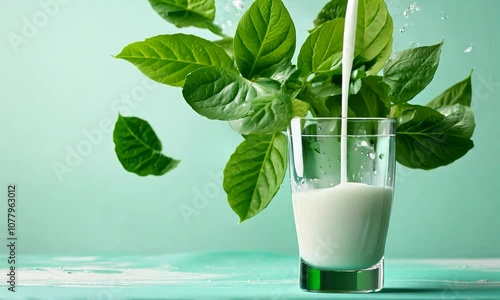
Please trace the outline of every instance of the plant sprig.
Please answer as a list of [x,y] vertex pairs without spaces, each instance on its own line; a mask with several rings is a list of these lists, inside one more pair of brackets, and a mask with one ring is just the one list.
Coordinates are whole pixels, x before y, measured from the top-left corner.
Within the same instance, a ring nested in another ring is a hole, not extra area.
[[[182,33],[160,35],[127,46],[116,57],[130,62],[148,77],[163,84],[180,87],[185,101],[199,114],[209,119],[230,121],[234,129],[245,137],[225,166],[223,187],[227,194],[229,204],[242,221],[251,218],[267,207],[278,190],[285,176],[287,151],[286,138],[283,132],[294,116],[340,117],[341,102],[342,38],[347,0],[331,0],[323,8],[314,22],[314,27],[300,49],[296,63],[292,62],[296,46],[296,31],[292,18],[281,0],[256,0],[243,15],[238,25],[234,38],[225,35],[215,23],[215,0],[149,0],[154,10],[167,21],[180,28],[192,26],[208,30],[223,38],[213,41]],[[391,117],[397,120],[397,161],[408,167],[428,170],[447,165],[462,157],[474,146],[471,138],[475,128],[474,116],[470,107],[472,96],[471,76],[451,87],[424,106],[410,103],[432,80],[438,67],[443,41],[435,45],[413,48],[392,54],[393,22],[384,0],[360,0],[359,5],[356,42],[349,102],[349,117]],[[178,161],[161,154],[161,143],[147,122],[138,118],[120,116],[115,126],[114,139],[117,156],[125,169],[140,175],[161,175],[177,166]]]

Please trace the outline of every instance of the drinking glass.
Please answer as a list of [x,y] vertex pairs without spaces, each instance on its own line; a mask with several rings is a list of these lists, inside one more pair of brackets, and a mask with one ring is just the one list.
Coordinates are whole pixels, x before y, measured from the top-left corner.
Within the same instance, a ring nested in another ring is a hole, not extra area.
[[290,174],[294,215],[300,255],[300,287],[307,291],[356,293],[380,291],[383,287],[384,267],[384,252],[393,198],[395,167],[395,124],[393,119],[384,118],[293,118],[288,130]]

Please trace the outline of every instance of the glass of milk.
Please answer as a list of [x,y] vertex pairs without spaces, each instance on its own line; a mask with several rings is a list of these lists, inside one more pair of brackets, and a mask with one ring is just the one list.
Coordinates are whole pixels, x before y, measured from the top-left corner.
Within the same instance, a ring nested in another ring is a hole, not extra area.
[[[383,285],[383,258],[393,196],[395,177],[395,124],[393,119],[382,118],[294,118],[288,130],[290,172],[294,213],[300,256],[300,286],[303,290],[318,292],[370,292],[382,290]],[[342,126],[346,126],[348,130],[342,130]]]

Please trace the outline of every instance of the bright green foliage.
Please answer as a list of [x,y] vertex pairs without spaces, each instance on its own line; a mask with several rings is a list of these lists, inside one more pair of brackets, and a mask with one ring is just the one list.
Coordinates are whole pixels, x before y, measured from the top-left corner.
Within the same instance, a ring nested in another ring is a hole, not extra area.
[[178,165],[180,161],[173,159],[162,154],[162,144],[149,124],[145,121],[135,117],[125,117],[119,116],[113,132],[113,138],[115,145],[115,151],[121,163],[126,170],[137,174],[141,176],[152,175],[162,175],[173,169]]
[[[224,171],[224,186],[230,205],[242,221],[254,216],[267,207],[278,190],[286,172],[286,138],[282,132],[294,116],[340,117],[341,108],[341,91],[343,35],[347,0],[332,0],[326,3],[314,22],[314,27],[300,49],[296,63],[292,62],[296,45],[295,26],[282,0],[255,0],[241,18],[234,38],[225,35],[215,23],[215,0],[150,0],[152,7],[162,18],[180,28],[190,26],[207,29],[219,36],[213,42],[192,35],[180,34],[162,35],[129,45],[117,56],[132,63],[147,76],[161,83],[181,87],[184,98],[195,112],[210,119],[228,121],[244,138],[230,159]],[[351,117],[391,117],[397,119],[397,161],[406,166],[427,170],[447,165],[460,158],[473,148],[474,116],[470,108],[472,97],[471,76],[451,87],[424,106],[409,103],[432,81],[438,67],[443,43],[410,49],[392,54],[393,34],[393,22],[384,0],[359,0],[356,41],[348,110]],[[114,135],[117,155],[125,168],[140,175],[162,174],[174,168],[178,162],[161,154],[161,145],[150,126],[140,119],[120,117],[117,122]]]
[[273,134],[261,135],[250,135],[239,145],[229,160],[224,171],[224,181],[223,185],[224,189],[228,195],[228,201],[231,207],[240,218],[241,221],[251,218],[268,206],[276,192],[277,192],[285,176],[287,164],[287,144],[285,135],[279,131]]

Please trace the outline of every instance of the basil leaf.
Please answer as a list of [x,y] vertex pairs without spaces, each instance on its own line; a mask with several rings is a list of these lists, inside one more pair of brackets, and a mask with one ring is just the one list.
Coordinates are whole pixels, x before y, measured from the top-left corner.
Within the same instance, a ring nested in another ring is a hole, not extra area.
[[250,100],[264,94],[264,89],[260,86],[230,71],[215,67],[208,67],[194,71],[187,76],[182,92],[185,100],[193,109],[201,115],[210,119],[221,120],[235,120],[245,117],[251,113]]
[[240,144],[232,155],[224,170],[224,176],[223,187],[228,196],[228,201],[232,209],[239,217],[241,222],[246,220],[256,215],[267,207],[278,190],[285,176],[287,165],[287,143],[285,135],[280,132],[270,135],[252,135],[246,136],[244,141]]
[[[385,48],[381,50],[380,54],[373,60],[370,62],[374,65],[369,66],[367,72],[365,73],[369,76],[372,75],[376,75],[383,69],[386,64],[388,59],[392,53],[393,39],[392,34],[391,32],[391,37]],[[391,17],[389,15],[388,21],[387,21],[390,27],[393,27],[393,21]]]
[[438,67],[441,50],[443,42],[436,45],[421,47],[406,50],[397,53],[390,59],[384,69],[384,80],[391,88],[391,94],[395,103],[399,104],[403,104],[411,100],[423,90],[432,80]]
[[297,61],[297,67],[301,72],[301,76],[305,78],[312,73],[317,74],[321,73],[332,74],[337,70],[341,70],[344,23],[344,19],[336,19],[323,24],[317,29],[310,34],[302,46]]
[[196,26],[201,23],[212,22],[215,18],[215,0],[205,0],[201,1],[197,0],[149,0],[152,7],[161,17],[170,23],[178,27]]
[[293,111],[292,103],[288,95],[282,94],[276,94],[274,95],[268,95],[255,98],[251,100],[250,105],[252,111],[251,115],[241,120],[241,126],[238,131],[243,134],[264,134],[273,133],[285,129],[291,120]]
[[191,72],[202,67],[211,66],[218,66],[230,70],[234,69],[234,64],[232,60],[223,49],[214,43],[193,35],[177,34],[172,35],[162,35],[150,38],[142,42],[137,42],[127,46],[115,57],[124,59],[132,63],[143,73],[150,78],[161,83],[173,86],[182,86],[187,75]]
[[450,123],[455,125],[451,128],[447,128],[447,134],[452,134],[459,135],[465,138],[471,138],[474,132],[475,128],[475,124],[474,115],[470,107],[459,104],[455,104],[450,106],[440,107],[437,111],[446,117]]
[[360,55],[368,61],[369,61],[375,58],[385,49],[387,45],[392,39],[393,25],[392,19],[388,12],[387,7],[384,0],[359,0],[357,27],[355,49],[355,53]]
[[113,140],[115,144],[115,151],[120,162],[126,170],[141,176],[152,175],[162,175],[175,168],[181,162],[161,154],[162,146],[160,141],[151,127],[146,121],[135,117],[122,117],[120,114],[116,123],[113,134]]
[[396,136],[397,146],[396,158],[398,162],[405,166],[412,168],[416,168],[428,170],[447,165],[460,158],[475,146],[470,138],[475,125],[472,114],[467,107],[463,106],[451,109],[447,116],[426,106],[408,105],[402,109],[397,117],[397,132]]
[[292,115],[295,117],[305,117],[309,111],[310,105],[309,103],[299,100],[294,98],[293,100],[292,98]]
[[471,80],[472,72],[466,79],[454,85],[426,105],[435,109],[446,106],[457,104],[461,104],[466,106],[470,106],[472,99],[472,87]]
[[303,93],[299,95],[301,100],[305,101],[311,105],[309,109],[314,117],[341,117],[341,95],[334,96],[328,97],[318,97],[310,93]]
[[347,0],[332,0],[326,4],[319,13],[314,22],[315,28],[317,28],[323,24],[329,21],[336,19],[345,18],[347,6]]
[[238,25],[234,39],[234,50],[236,63],[242,76],[246,78],[251,79],[257,76],[270,77],[279,66],[285,62],[290,61],[294,53],[296,41],[294,24],[289,14],[281,0],[256,0],[242,17]]
[[383,81],[382,77],[376,76],[372,76],[361,79],[362,85],[358,93],[350,96],[349,99],[349,108],[354,117],[388,117],[390,105],[389,90],[389,86],[385,83]]
[[272,74],[270,78],[280,83],[282,88],[284,88],[291,77],[295,76],[295,73],[298,71],[296,66],[292,65],[291,61],[287,61],[280,64],[276,69],[274,73],[275,74]]
[[233,38],[226,38],[228,37],[224,38],[223,39],[214,41],[214,43],[223,48],[231,59],[234,59],[233,42]]

